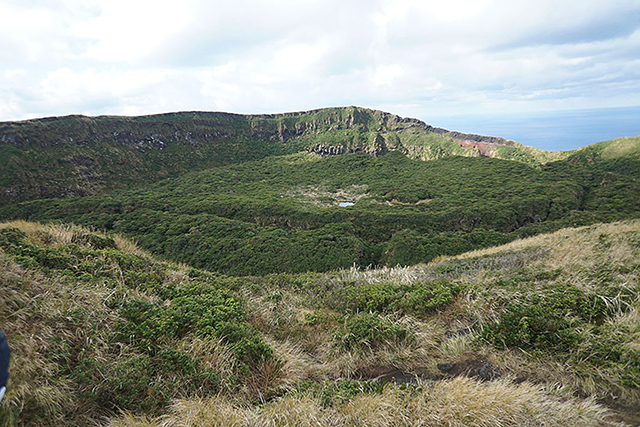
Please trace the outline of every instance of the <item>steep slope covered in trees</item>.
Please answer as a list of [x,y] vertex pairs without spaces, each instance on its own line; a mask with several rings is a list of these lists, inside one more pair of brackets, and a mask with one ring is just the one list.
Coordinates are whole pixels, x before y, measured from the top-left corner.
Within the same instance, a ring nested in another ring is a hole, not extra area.
[[0,123],[0,155],[4,166],[0,169],[0,205],[34,199],[98,194],[117,188],[136,186],[198,170],[276,155],[290,154],[302,151],[315,152],[324,156],[354,152],[366,152],[376,156],[391,151],[399,151],[411,157],[426,160],[452,156],[484,156],[519,160],[533,165],[556,158],[557,154],[549,153],[499,138],[463,134],[433,127],[415,119],[402,118],[388,113],[356,107],[318,109],[310,112],[265,115],[242,115],[225,113],[189,112],[136,117],[96,117],[70,116]]

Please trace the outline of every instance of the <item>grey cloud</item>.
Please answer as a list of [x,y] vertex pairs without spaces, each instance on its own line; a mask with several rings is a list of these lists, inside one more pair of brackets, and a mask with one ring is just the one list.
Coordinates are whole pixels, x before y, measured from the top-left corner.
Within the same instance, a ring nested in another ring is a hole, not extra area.
[[543,27],[535,31],[493,47],[496,50],[527,46],[556,45],[590,43],[629,36],[640,28],[640,8],[633,10],[623,10],[613,16],[597,16],[585,22],[574,23],[568,22],[565,26],[555,27]]
[[283,45],[297,43],[313,43],[326,36],[335,38],[336,44],[361,47],[368,44],[374,30],[371,25],[368,10],[375,7],[376,2],[355,1],[351,2],[331,1],[284,2],[266,3],[246,0],[222,5],[206,2],[197,2],[193,21],[179,34],[167,41],[160,50],[150,55],[149,62],[172,66],[201,66],[212,65],[245,55],[254,55],[258,52],[274,49]]

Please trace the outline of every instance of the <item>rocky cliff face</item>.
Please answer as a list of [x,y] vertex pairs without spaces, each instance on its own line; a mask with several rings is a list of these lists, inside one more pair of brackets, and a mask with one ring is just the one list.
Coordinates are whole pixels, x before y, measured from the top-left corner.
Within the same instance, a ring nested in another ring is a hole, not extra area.
[[262,115],[245,115],[211,112],[195,112],[173,113],[135,117],[116,117],[106,116],[94,117],[76,116],[54,117],[16,122],[0,122],[0,143],[22,148],[32,146],[44,146],[66,144],[84,145],[111,141],[140,150],[164,148],[168,144],[194,145],[241,137],[274,141],[284,143],[304,136],[353,129],[364,132],[392,133],[399,132],[436,134],[461,142],[477,142],[496,145],[511,145],[515,143],[501,138],[454,132],[431,126],[417,119],[405,118],[384,112],[353,107],[314,110],[306,112]]
[[184,112],[135,117],[101,116],[97,117],[69,116],[0,123],[0,155],[5,165],[0,171],[0,205],[37,198],[93,194],[215,166],[278,155],[307,151],[326,156],[363,152],[376,156],[392,151],[399,151],[410,157],[428,160],[454,155],[477,156],[494,156],[500,153],[494,148],[505,145],[518,149],[519,144],[499,138],[453,132],[431,126],[419,120],[379,111],[355,107],[344,107],[280,114],[247,115],[213,112]]
[[74,116],[56,117],[15,122],[0,123],[0,142],[22,148],[37,146],[43,147],[52,145],[69,144],[84,146],[97,143],[114,142],[137,149],[161,148],[170,143],[189,145],[197,145],[200,140],[204,141],[235,137],[234,122],[242,121],[242,116],[219,113],[175,113],[151,116],[131,117],[112,117],[104,116],[96,117]]

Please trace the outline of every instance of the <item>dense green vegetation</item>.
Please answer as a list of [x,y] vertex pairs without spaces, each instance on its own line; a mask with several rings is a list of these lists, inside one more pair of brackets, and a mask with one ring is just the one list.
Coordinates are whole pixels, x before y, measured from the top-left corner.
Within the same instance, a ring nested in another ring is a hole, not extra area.
[[[9,392],[0,406],[0,426],[108,424],[112,426],[289,425],[514,425],[605,426],[623,418],[636,423],[640,397],[640,226],[640,137],[603,142],[569,153],[547,153],[498,139],[453,133],[381,112],[351,107],[280,115],[245,116],[219,113],[182,113],[132,118],[76,116],[0,124],[0,220],[13,222],[0,224],[0,317],[15,354]],[[612,406],[618,419],[599,404]]]
[[116,188],[136,186],[206,168],[292,152],[280,143],[271,143],[267,140],[242,136],[227,128],[235,123],[222,123],[226,130],[218,136],[209,136],[210,142],[197,141],[193,133],[203,137],[205,130],[192,123],[177,122],[163,120],[153,126],[148,126],[136,120],[98,118],[91,120],[87,118],[72,117],[58,120],[67,121],[68,127],[59,122],[35,123],[33,128],[22,129],[26,124],[15,129],[16,125],[0,124],[0,134],[13,135],[22,132],[29,132],[16,141],[15,145],[0,143],[0,157],[4,162],[0,172],[0,205],[31,199],[99,194]]
[[[411,157],[426,160],[458,155],[479,156],[479,150],[463,147],[453,141],[457,138],[485,138],[471,135],[452,134],[414,119],[405,119],[388,113],[354,107],[324,109],[300,113],[249,116],[225,113],[189,112],[136,117],[96,117],[70,116],[0,123],[0,158],[4,159],[0,172],[0,206],[26,200],[99,194],[115,189],[136,186],[198,170],[277,155],[308,151],[326,154],[332,153],[363,152],[378,155],[391,151],[399,151]],[[513,144],[506,150],[493,150],[493,156],[536,164],[554,159],[555,155],[497,138],[489,139],[498,144]]]
[[[572,162],[558,161],[543,167],[533,167],[517,162],[483,158],[454,157],[427,162],[410,159],[396,151],[379,157],[359,153],[324,158],[306,153],[265,159],[210,169],[134,190],[117,192],[102,196],[35,201],[6,207],[0,210],[1,219],[60,220],[126,234],[154,253],[201,268],[237,275],[285,272],[325,271],[357,265],[409,265],[430,260],[441,255],[451,255],[504,243],[517,238],[570,226],[635,217],[640,213],[640,177],[605,163],[596,163],[587,169]],[[342,201],[353,202],[354,206],[340,207]]]

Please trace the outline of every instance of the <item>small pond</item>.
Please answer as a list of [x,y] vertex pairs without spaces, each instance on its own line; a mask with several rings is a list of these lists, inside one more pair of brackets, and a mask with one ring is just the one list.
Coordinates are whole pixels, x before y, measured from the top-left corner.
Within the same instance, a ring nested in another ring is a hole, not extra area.
[[339,202],[339,206],[342,207],[346,207],[355,205],[355,203],[346,201],[347,202]]

